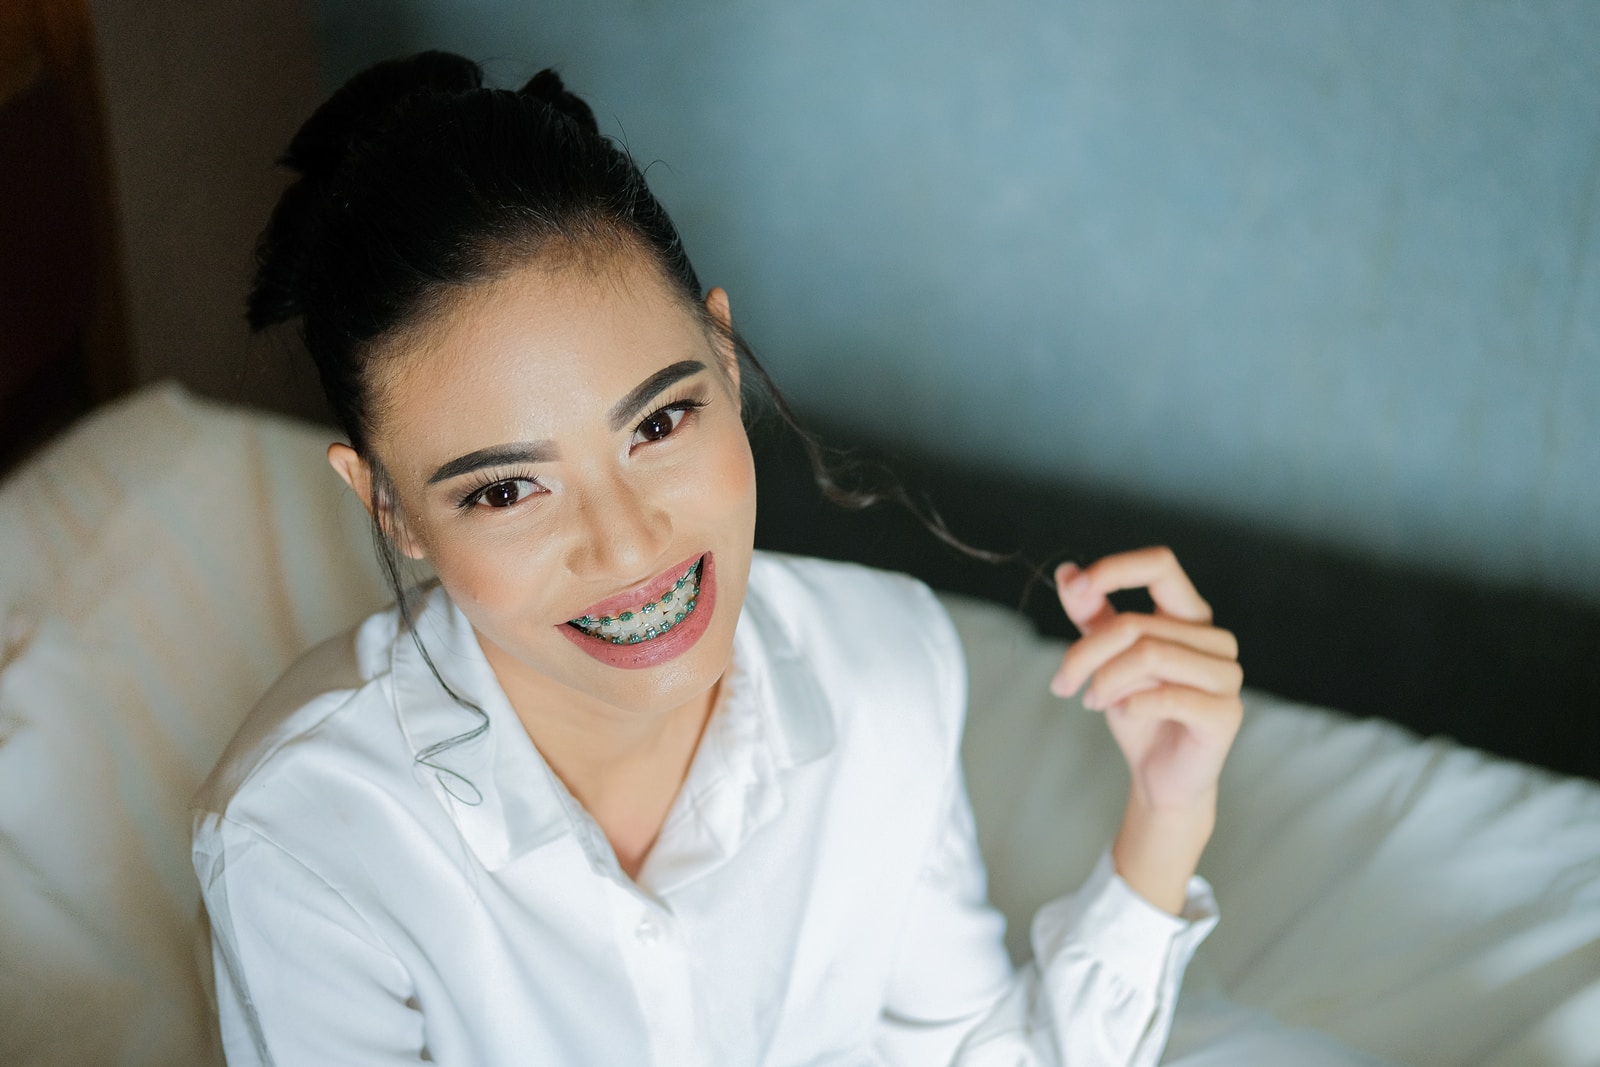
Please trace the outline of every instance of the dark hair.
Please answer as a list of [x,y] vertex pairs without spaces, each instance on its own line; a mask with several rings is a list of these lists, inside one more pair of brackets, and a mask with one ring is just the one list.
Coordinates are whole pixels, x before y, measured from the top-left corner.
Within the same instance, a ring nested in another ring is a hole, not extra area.
[[458,55],[432,51],[378,64],[352,77],[300,128],[280,162],[299,174],[282,195],[257,246],[257,269],[246,316],[255,331],[296,319],[335,418],[371,471],[377,551],[408,629],[416,640],[396,552],[384,527],[393,488],[370,444],[375,422],[372,369],[391,341],[444,310],[456,296],[542,254],[589,254],[627,249],[646,255],[687,308],[726,340],[740,361],[750,411],[770,407],[804,442],[818,485],[828,499],[858,509],[889,497],[905,503],[940,538],[978,557],[990,557],[958,542],[930,510],[916,505],[891,477],[887,489],[845,488],[821,443],[802,428],[743,338],[706,311],[701,286],[673,224],[629,154],[601,134],[590,108],[547,69],[516,91],[485,88],[480,65]]
[[412,58],[385,61],[355,76],[315,112],[296,135],[282,161],[301,176],[283,195],[257,248],[258,270],[247,317],[255,330],[298,317],[306,347],[316,364],[329,404],[354,448],[366,457],[373,423],[369,365],[385,341],[441,310],[452,297],[547,250],[631,246],[648,255],[687,306],[701,307],[701,287],[671,221],[626,153],[601,136],[590,109],[547,69],[517,92],[483,88],[480,66],[460,56],[427,51]]
[[744,339],[705,310],[701,286],[673,224],[630,156],[600,133],[592,112],[550,69],[539,72],[517,92],[484,88],[480,65],[458,55],[433,51],[377,64],[354,76],[309,118],[282,159],[300,177],[284,192],[258,245],[256,280],[248,302],[248,320],[255,330],[296,318],[330,406],[350,442],[375,471],[374,494],[389,487],[369,444],[373,422],[369,366],[384,342],[442,309],[454,295],[547,251],[601,251],[629,247],[647,255],[686,305],[729,342],[741,364],[754,411],[770,407],[803,441],[822,494],[837,503],[859,509],[888,498],[908,505],[938,537],[979,558],[993,557],[957,541],[930,510],[911,501],[891,476],[875,489],[845,487],[841,468],[799,423]]

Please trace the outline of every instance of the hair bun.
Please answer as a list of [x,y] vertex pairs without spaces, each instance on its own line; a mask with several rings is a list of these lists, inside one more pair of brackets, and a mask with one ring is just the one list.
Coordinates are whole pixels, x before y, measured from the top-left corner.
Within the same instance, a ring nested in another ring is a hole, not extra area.
[[569,117],[588,133],[599,135],[599,129],[591,108],[579,97],[567,90],[558,74],[553,70],[547,68],[534,75],[520,90],[519,94],[543,101],[559,112]]
[[368,140],[394,122],[406,103],[422,95],[462,93],[481,88],[482,72],[478,64],[452,53],[432,51],[379,63],[354,76],[313,113],[296,134],[279,162],[299,173],[300,178],[284,192],[256,248],[257,272],[247,303],[247,320],[258,330],[303,313],[305,287],[323,211],[337,172]]
[[454,94],[482,87],[482,71],[478,64],[454,53],[427,51],[411,57],[380,62],[353,77],[316,110],[296,134],[280,162],[311,179],[329,178],[362,140],[383,129],[407,100],[426,93]]

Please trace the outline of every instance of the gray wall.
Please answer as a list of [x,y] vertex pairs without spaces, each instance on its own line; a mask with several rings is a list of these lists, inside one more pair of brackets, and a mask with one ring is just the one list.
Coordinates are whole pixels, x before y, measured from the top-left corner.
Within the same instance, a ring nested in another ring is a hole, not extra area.
[[376,57],[439,46],[484,58],[503,85],[554,64],[650,169],[706,280],[730,289],[735,315],[799,407],[925,451],[1001,464],[1066,483],[1093,484],[1267,525],[1386,558],[1600,599],[1600,4],[1585,2],[1095,2],[1091,0],[599,1],[533,3],[485,0],[317,0],[331,85]]

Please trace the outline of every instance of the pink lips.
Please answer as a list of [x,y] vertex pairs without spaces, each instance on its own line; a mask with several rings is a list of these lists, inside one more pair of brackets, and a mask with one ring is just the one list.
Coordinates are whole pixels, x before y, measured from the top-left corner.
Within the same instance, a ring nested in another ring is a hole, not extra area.
[[[673,659],[690,649],[706,631],[715,609],[716,591],[714,557],[709,552],[701,558],[700,586],[695,608],[682,622],[665,634],[636,644],[616,645],[585,633],[564,622],[556,627],[586,653],[604,664],[625,669],[642,669]],[[581,614],[594,618],[627,610],[647,601],[659,599],[696,561],[691,557],[678,566],[634,589],[605,599],[586,608]]]
[[672,588],[696,561],[697,557],[690,557],[679,565],[632,589],[607,598],[586,608],[573,618],[586,617],[596,619],[606,616],[618,616],[621,612],[632,610],[647,602],[658,600],[662,594]]

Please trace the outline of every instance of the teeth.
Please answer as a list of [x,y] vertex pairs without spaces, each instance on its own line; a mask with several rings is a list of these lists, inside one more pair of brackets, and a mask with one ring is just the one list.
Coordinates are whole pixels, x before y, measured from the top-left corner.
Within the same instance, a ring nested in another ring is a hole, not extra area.
[[695,609],[700,588],[701,562],[697,560],[674,584],[656,600],[617,615],[595,618],[588,616],[570,620],[569,624],[590,635],[614,644],[635,644],[654,639],[680,624]]

